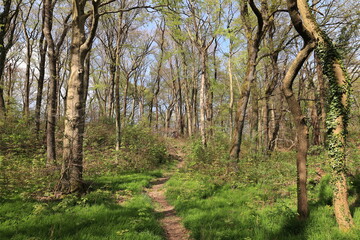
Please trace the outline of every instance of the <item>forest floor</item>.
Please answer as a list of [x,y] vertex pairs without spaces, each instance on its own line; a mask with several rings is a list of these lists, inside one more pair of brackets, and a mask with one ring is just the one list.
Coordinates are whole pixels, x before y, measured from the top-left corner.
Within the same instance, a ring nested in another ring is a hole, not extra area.
[[173,146],[168,150],[171,156],[179,161],[174,169],[164,174],[164,176],[158,178],[151,182],[151,188],[147,189],[147,193],[152,200],[155,206],[155,212],[161,214],[160,222],[165,232],[167,240],[185,240],[190,239],[190,235],[188,230],[183,226],[181,222],[181,218],[177,216],[174,206],[168,203],[166,199],[164,186],[165,184],[177,170],[181,169],[184,165],[184,153],[181,148],[181,146]]

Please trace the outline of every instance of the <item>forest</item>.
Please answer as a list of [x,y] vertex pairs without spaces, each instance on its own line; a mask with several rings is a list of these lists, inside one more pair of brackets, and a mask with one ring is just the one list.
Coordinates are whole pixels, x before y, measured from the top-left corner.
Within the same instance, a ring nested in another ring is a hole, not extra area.
[[27,240],[85,240],[108,239],[145,240],[360,240],[360,54],[360,4],[357,0],[67,0],[0,0],[0,239]]

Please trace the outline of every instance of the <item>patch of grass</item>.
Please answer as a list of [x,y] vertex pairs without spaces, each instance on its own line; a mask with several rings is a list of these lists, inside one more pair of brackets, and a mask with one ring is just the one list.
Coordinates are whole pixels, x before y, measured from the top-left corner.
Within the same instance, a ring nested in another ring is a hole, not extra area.
[[[206,175],[190,173],[179,173],[167,182],[167,196],[175,206],[179,215],[183,217],[183,223],[191,232],[194,239],[208,240],[217,239],[221,240],[254,239],[277,239],[281,240],[296,239],[302,240],[307,239],[315,240],[334,239],[358,239],[360,232],[359,227],[345,234],[339,231],[333,215],[333,210],[327,201],[328,193],[320,186],[316,188],[319,197],[317,201],[310,205],[311,214],[308,220],[304,222],[298,220],[296,210],[296,188],[289,188],[290,194],[283,195],[278,193],[273,193],[274,189],[270,184],[260,184],[242,185],[235,188],[231,185],[215,186]],[[354,212],[354,219],[357,225],[360,225],[360,211],[357,207]],[[329,182],[325,180],[320,183],[327,186]]]
[[159,171],[144,173],[131,173],[115,176],[104,176],[100,177],[93,182],[92,189],[88,194],[80,197],[73,195],[69,195],[60,201],[55,201],[43,202],[31,200],[24,200],[20,198],[7,199],[3,199],[0,204],[0,233],[1,239],[72,239],[77,240],[82,239],[86,240],[97,239],[125,239],[132,240],[136,239],[151,240],[157,240],[164,239],[164,233],[156,218],[150,199],[142,192],[144,187],[149,185],[149,181],[161,174]]

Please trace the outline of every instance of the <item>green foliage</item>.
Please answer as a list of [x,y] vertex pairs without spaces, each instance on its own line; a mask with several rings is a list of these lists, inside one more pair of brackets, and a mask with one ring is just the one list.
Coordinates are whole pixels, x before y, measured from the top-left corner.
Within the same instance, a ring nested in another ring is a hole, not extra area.
[[134,172],[139,172],[154,169],[167,162],[168,156],[164,141],[158,136],[152,133],[151,130],[140,125],[127,126],[126,128],[122,130],[121,148],[119,151],[115,151],[115,131],[111,122],[103,120],[106,122],[94,124],[93,128],[88,128],[85,140],[86,145],[85,150],[85,172],[91,176],[97,176],[109,173],[121,173],[129,171]]
[[329,175],[327,175],[322,178],[318,187],[319,188],[318,192],[319,191],[318,201],[320,204],[327,205],[332,205],[333,191],[331,187],[331,176]]
[[46,202],[30,200],[23,200],[19,198],[7,199],[0,200],[0,233],[1,239],[82,239],[90,240],[95,239],[126,239],[157,240],[164,239],[164,234],[162,229],[156,218],[150,199],[142,194],[144,186],[148,185],[150,180],[159,175],[159,172],[147,172],[149,173],[119,175],[115,176],[104,176],[94,180],[91,186],[93,191],[83,196],[71,195],[65,196],[62,200],[58,201],[51,200]]
[[[331,165],[335,174],[334,178],[337,173],[345,171],[345,145],[347,133],[347,128],[349,117],[351,102],[350,104],[351,82],[341,61],[341,55],[339,51],[333,44],[325,32],[321,32],[324,41],[319,44],[317,48],[317,52],[323,67],[323,72],[329,80],[328,101],[328,109],[326,123],[328,135],[328,148],[329,156],[331,159]],[[339,82],[339,80],[336,76],[334,68],[334,64],[339,64],[344,75],[345,81],[344,83]],[[340,127],[341,131],[336,134],[334,130]],[[342,123],[338,122],[342,120]]]
[[128,169],[131,169],[141,171],[147,169],[153,169],[161,164],[165,163],[168,157],[165,145],[160,138],[152,133],[150,129],[144,127],[139,125],[133,125],[125,128],[122,134],[122,148],[119,153],[120,157],[123,161],[123,165],[126,165]]
[[29,126],[29,122],[27,119],[17,118],[12,119],[7,119],[7,123],[0,127],[0,153],[6,154],[7,153],[18,154],[22,155],[31,154],[39,150],[39,146],[41,146],[38,141],[34,133],[34,129]]
[[52,189],[57,179],[58,169],[54,167],[45,168],[45,159],[43,154],[41,153],[30,156],[14,154],[8,154],[0,155],[0,197],[9,198],[19,194],[24,198],[27,198],[40,193],[44,194]]
[[108,118],[104,118],[96,122],[92,122],[88,124],[86,130],[84,140],[84,145],[87,147],[92,148],[96,148],[101,147],[110,146],[115,144],[115,124],[113,120]]
[[[347,233],[340,232],[333,216],[333,208],[327,203],[331,202],[331,185],[329,176],[325,177],[313,190],[318,196],[310,206],[311,213],[307,222],[298,221],[296,210],[296,192],[295,181],[292,185],[291,194],[284,194],[284,183],[281,177],[278,183],[272,182],[238,186],[234,189],[232,185],[215,186],[208,175],[193,173],[179,173],[167,182],[167,196],[174,205],[178,214],[182,217],[185,227],[191,230],[193,239],[260,239],[311,239],[315,240],[332,239],[357,239],[360,232],[359,227]],[[357,208],[354,215],[355,223],[360,223],[360,213]],[[274,164],[265,162],[261,165]],[[279,189],[277,184],[282,185]]]

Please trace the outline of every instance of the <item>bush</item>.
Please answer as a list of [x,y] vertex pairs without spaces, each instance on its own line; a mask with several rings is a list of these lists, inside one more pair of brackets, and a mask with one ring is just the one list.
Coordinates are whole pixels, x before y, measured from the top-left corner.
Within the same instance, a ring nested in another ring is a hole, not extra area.
[[122,134],[122,147],[119,153],[121,157],[125,162],[129,169],[140,170],[153,169],[162,164],[166,162],[168,156],[164,142],[157,136],[153,134],[149,128],[145,128],[141,126],[137,125],[133,125],[125,128]]
[[168,156],[164,142],[160,137],[151,132],[150,128],[146,128],[139,125],[128,126],[122,130],[121,137],[121,149],[118,151],[115,150],[115,138],[112,126],[106,127],[108,123],[102,125],[99,123],[95,128],[99,129],[98,139],[94,129],[87,131],[85,161],[85,166],[87,174],[92,175],[100,175],[106,172],[116,172],[116,173],[128,171],[133,172],[139,172],[154,169],[167,161]]
[[112,119],[107,118],[103,118],[96,122],[92,122],[88,124],[86,130],[84,140],[84,144],[86,147],[93,148],[115,145],[115,124]]

